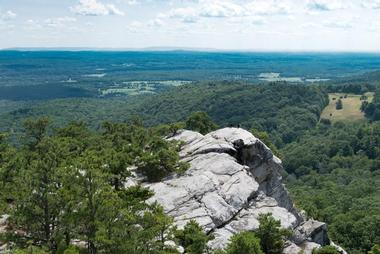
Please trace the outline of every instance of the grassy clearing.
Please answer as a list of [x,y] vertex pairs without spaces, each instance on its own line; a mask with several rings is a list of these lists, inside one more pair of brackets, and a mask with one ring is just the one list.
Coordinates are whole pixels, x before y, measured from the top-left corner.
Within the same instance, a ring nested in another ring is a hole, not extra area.
[[[360,100],[361,96],[356,94],[334,93],[330,93],[329,96],[329,104],[322,113],[321,118],[329,119],[333,122],[338,121],[355,121],[364,119],[364,113],[360,109],[362,100]],[[336,110],[336,102],[340,97],[343,103],[343,109],[339,110]],[[368,101],[372,101],[374,93],[367,92],[369,93],[364,94],[368,97]],[[345,99],[345,95],[347,95]]]

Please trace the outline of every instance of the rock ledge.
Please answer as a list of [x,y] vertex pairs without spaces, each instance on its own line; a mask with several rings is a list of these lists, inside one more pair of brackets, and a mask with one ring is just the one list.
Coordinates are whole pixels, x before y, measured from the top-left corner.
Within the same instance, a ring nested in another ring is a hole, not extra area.
[[164,208],[166,213],[174,217],[176,224],[181,228],[190,220],[195,220],[203,227],[206,232],[215,234],[215,239],[209,244],[213,248],[222,248],[226,245],[233,234],[238,232],[257,229],[259,225],[258,216],[263,213],[270,213],[281,222],[282,227],[293,230],[294,234],[292,241],[287,243],[284,253],[298,253],[303,250],[305,254],[310,253],[313,248],[329,244],[325,224],[314,220],[306,220],[295,208],[286,189],[282,183],[281,175],[282,167],[280,159],[276,157],[266,145],[247,131],[239,128],[225,128],[210,133],[204,136],[196,132],[183,130],[170,139],[185,142],[179,154],[182,160],[190,163],[191,167],[184,175],[164,180],[159,183],[145,184],[156,193],[150,201],[158,201]]

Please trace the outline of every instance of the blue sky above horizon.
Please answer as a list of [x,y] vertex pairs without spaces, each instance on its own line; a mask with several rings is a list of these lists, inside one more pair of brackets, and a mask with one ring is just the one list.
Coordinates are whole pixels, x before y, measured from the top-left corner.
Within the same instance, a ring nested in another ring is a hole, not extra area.
[[205,48],[240,50],[260,50],[279,51],[283,50],[318,51],[380,51],[380,0],[235,0],[0,0],[0,48],[19,47],[74,47],[119,48],[170,47]]

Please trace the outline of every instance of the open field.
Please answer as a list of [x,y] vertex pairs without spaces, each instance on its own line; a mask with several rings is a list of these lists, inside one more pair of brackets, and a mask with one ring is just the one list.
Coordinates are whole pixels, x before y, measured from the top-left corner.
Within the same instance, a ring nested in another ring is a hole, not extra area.
[[[361,95],[354,94],[334,93],[330,93],[329,96],[329,105],[324,109],[320,118],[329,119],[332,121],[353,121],[360,120],[364,119],[364,113],[360,109],[362,101],[361,99]],[[343,105],[343,109],[339,110],[336,110],[336,103],[339,98],[341,98]],[[371,102],[373,98],[373,93],[369,92],[365,94],[368,98],[367,101]],[[346,94],[348,97],[344,98]]]

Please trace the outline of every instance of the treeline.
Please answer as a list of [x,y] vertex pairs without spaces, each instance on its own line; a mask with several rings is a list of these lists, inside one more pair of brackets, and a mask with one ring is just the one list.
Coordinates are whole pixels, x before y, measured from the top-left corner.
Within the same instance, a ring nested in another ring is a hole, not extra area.
[[327,94],[315,87],[311,87],[300,85],[292,85],[284,83],[275,83],[267,85],[235,84],[227,82],[223,83],[215,83],[212,82],[203,84],[183,86],[157,96],[147,98],[143,101],[136,108],[145,121],[150,125],[180,121],[192,111],[202,111],[207,112],[216,123],[221,126],[240,126],[247,129],[253,128],[270,133],[276,145],[280,147],[292,141],[306,130],[315,126],[318,121],[321,112],[328,102]]
[[380,119],[380,88],[378,88],[375,93],[373,101],[369,103],[367,101],[363,101],[361,106],[361,110],[364,112],[366,117],[371,121],[379,121]]
[[21,122],[27,117],[51,116],[55,121],[56,126],[63,126],[72,120],[88,122],[92,128],[96,129],[103,120],[114,121],[123,121],[134,115],[139,115],[147,126],[183,121],[193,111],[205,111],[220,127],[239,126],[249,129],[253,128],[268,132],[275,144],[279,147],[294,140],[306,130],[315,126],[318,121],[321,112],[328,102],[327,94],[317,87],[279,83],[264,85],[259,85],[225,82],[210,82],[182,86],[161,94],[152,96],[138,96],[134,98],[124,99],[77,99],[55,100],[41,103],[25,109],[20,109],[1,116],[3,120],[0,129],[13,131],[17,133],[21,130]]
[[353,83],[341,84],[337,83],[331,84],[326,85],[326,84],[321,85],[321,89],[325,89],[330,93],[345,93],[362,94],[375,91],[377,88],[379,86],[371,83],[365,83],[361,82],[358,84]]
[[328,123],[320,124],[293,143],[281,150],[284,158],[284,165],[289,175],[287,179],[287,185],[294,197],[297,206],[305,210],[310,216],[328,223],[330,236],[332,240],[347,249],[348,253],[366,253],[376,244],[380,243],[380,133],[380,123],[348,123],[338,122],[332,125]]
[[53,84],[48,84],[28,86],[0,86],[0,100],[22,101],[41,100],[45,100],[61,98],[89,97],[94,96],[90,92],[82,88],[65,85],[63,85],[60,83]]
[[339,93],[347,93],[362,94],[368,92],[372,92],[376,90],[380,85],[380,71],[374,71],[372,72],[368,72],[363,74],[346,77],[327,82],[321,85],[322,88],[326,88],[329,92],[334,93],[338,92]]

